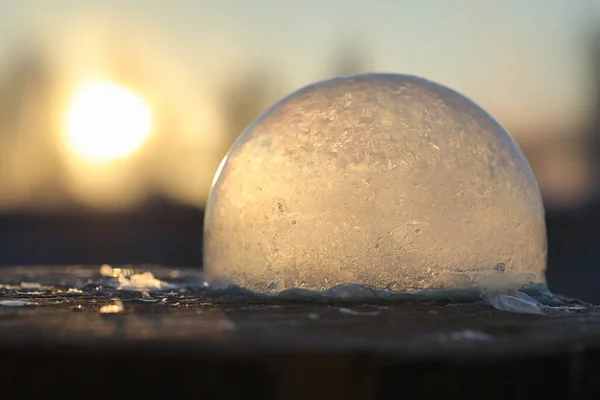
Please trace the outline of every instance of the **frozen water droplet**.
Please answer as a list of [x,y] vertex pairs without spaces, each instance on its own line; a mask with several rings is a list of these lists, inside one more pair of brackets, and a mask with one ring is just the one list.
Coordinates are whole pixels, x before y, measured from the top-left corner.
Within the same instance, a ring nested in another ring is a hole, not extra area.
[[483,332],[468,330],[464,330],[462,331],[452,332],[444,334],[439,335],[443,341],[492,341],[493,337],[490,335]]
[[31,306],[35,306],[39,305],[39,303],[28,300],[4,300],[0,301],[0,306],[9,307],[16,307]]
[[544,314],[544,306],[536,300],[524,293],[518,291],[517,295],[511,295],[501,294],[485,298],[494,308],[505,311],[525,314],[542,315]]
[[124,306],[121,300],[117,299],[115,299],[112,304],[105,305],[100,308],[100,313],[105,314],[116,314],[120,313],[124,311]]
[[380,314],[380,311],[357,311],[349,308],[343,307],[339,307],[339,311],[344,314],[358,316],[376,316]]
[[225,279],[259,292],[272,292],[272,282],[286,281],[285,288],[322,290],[348,283],[384,288],[392,286],[411,290],[476,285],[493,275],[502,275],[503,285],[522,285],[521,279],[509,279],[514,274],[533,277],[532,282],[545,283],[546,237],[543,206],[536,180],[523,154],[507,132],[481,108],[463,96],[443,86],[419,78],[401,75],[370,74],[335,79],[314,84],[287,96],[267,110],[243,132],[219,168],[209,199],[205,221],[204,267],[209,278]]

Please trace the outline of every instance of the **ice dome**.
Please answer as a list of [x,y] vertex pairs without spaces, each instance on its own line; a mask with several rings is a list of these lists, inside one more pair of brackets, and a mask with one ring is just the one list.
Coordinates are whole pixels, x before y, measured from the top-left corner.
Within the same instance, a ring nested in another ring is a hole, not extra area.
[[298,90],[270,107],[241,134],[218,169],[206,209],[204,232],[204,268],[208,278],[225,280],[256,291],[268,293],[294,288],[323,290],[342,284],[354,283],[393,290],[478,287],[491,279],[516,288],[526,283],[544,283],[547,247],[544,209],[537,183],[527,161],[509,134],[484,110],[464,96],[444,86],[417,77],[389,74],[369,74],[325,80]]

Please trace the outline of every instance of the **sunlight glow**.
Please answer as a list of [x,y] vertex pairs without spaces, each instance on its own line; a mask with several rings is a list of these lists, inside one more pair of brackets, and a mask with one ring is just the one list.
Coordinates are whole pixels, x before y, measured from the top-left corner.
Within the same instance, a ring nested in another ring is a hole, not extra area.
[[143,100],[122,86],[104,80],[96,80],[87,82],[77,87],[69,104],[66,117],[66,130],[68,146],[79,157],[92,161],[108,161],[124,157],[133,153],[138,150],[150,135],[152,124],[152,115],[149,105]]

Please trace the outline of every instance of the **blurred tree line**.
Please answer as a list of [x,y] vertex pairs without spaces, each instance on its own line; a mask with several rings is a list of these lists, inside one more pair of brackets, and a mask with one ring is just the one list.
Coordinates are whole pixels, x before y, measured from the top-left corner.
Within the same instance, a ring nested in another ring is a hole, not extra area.
[[591,36],[590,47],[590,59],[592,75],[591,84],[593,86],[592,113],[589,123],[588,130],[585,135],[588,141],[585,145],[588,150],[588,157],[590,161],[592,173],[592,180],[595,184],[591,189],[593,198],[598,198],[600,194],[600,184],[595,183],[600,181],[600,91],[600,30]]
[[[0,212],[6,204],[15,203],[26,209],[30,206],[52,208],[56,206],[69,206],[73,203],[64,182],[66,166],[58,148],[60,129],[60,111],[56,108],[58,87],[57,74],[45,47],[30,44],[7,57],[0,71]],[[252,69],[235,73],[216,97],[223,127],[222,138],[213,150],[218,153],[214,159],[219,161],[246,126],[273,103],[284,95],[281,89],[283,83],[275,79],[266,70]],[[600,172],[600,30],[589,36],[588,52],[593,74],[591,78],[595,93],[592,115],[585,133],[588,164],[592,173],[592,182],[596,182]],[[331,60],[329,77],[349,75],[370,71],[370,55],[368,49],[358,40],[348,38],[339,43],[334,50]],[[125,63],[128,67],[127,76],[135,76],[142,67],[129,57]],[[525,149],[527,156],[536,157],[536,150],[534,146]],[[163,119],[175,129],[179,123],[168,117]],[[216,170],[218,162],[211,162],[209,174]],[[600,186],[593,183],[592,191],[597,193]]]
[[54,71],[40,47],[33,46],[14,53],[0,78],[0,211],[3,205],[17,199],[26,208],[31,205],[51,208],[65,200],[65,190],[62,184],[63,166],[58,150],[55,130],[56,120],[54,113],[55,95],[57,87]]
[[[56,106],[57,102],[58,80],[51,59],[42,47],[32,46],[19,49],[7,58],[7,63],[0,73],[0,212],[6,204],[18,204],[19,208],[27,209],[31,207],[52,209],[57,206],[74,206],[65,186],[65,165],[58,146],[60,142],[60,112]],[[247,125],[284,94],[281,90],[281,82],[275,81],[267,72],[260,70],[248,70],[235,74],[219,96],[220,117],[224,125],[224,140],[213,150],[221,154],[214,158],[220,160]],[[369,55],[353,41],[345,41],[334,53],[331,70],[331,76],[348,75],[367,71],[369,67]],[[216,162],[207,173],[213,173],[219,167]],[[138,67],[129,58],[126,65]],[[135,71],[129,70],[127,75],[135,75]]]

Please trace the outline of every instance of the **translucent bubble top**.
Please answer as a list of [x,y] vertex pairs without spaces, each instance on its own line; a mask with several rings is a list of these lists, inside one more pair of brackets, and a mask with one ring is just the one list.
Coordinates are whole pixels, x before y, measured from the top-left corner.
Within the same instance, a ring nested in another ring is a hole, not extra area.
[[466,288],[495,281],[508,286],[545,282],[546,236],[543,205],[536,180],[525,157],[507,132],[489,115],[469,99],[441,85],[414,76],[371,74],[334,79],[310,85],[284,98],[261,115],[240,136],[220,166],[211,191],[205,218],[204,269],[210,278],[223,278],[258,292],[275,292],[293,288],[321,290],[348,283],[391,289]]

